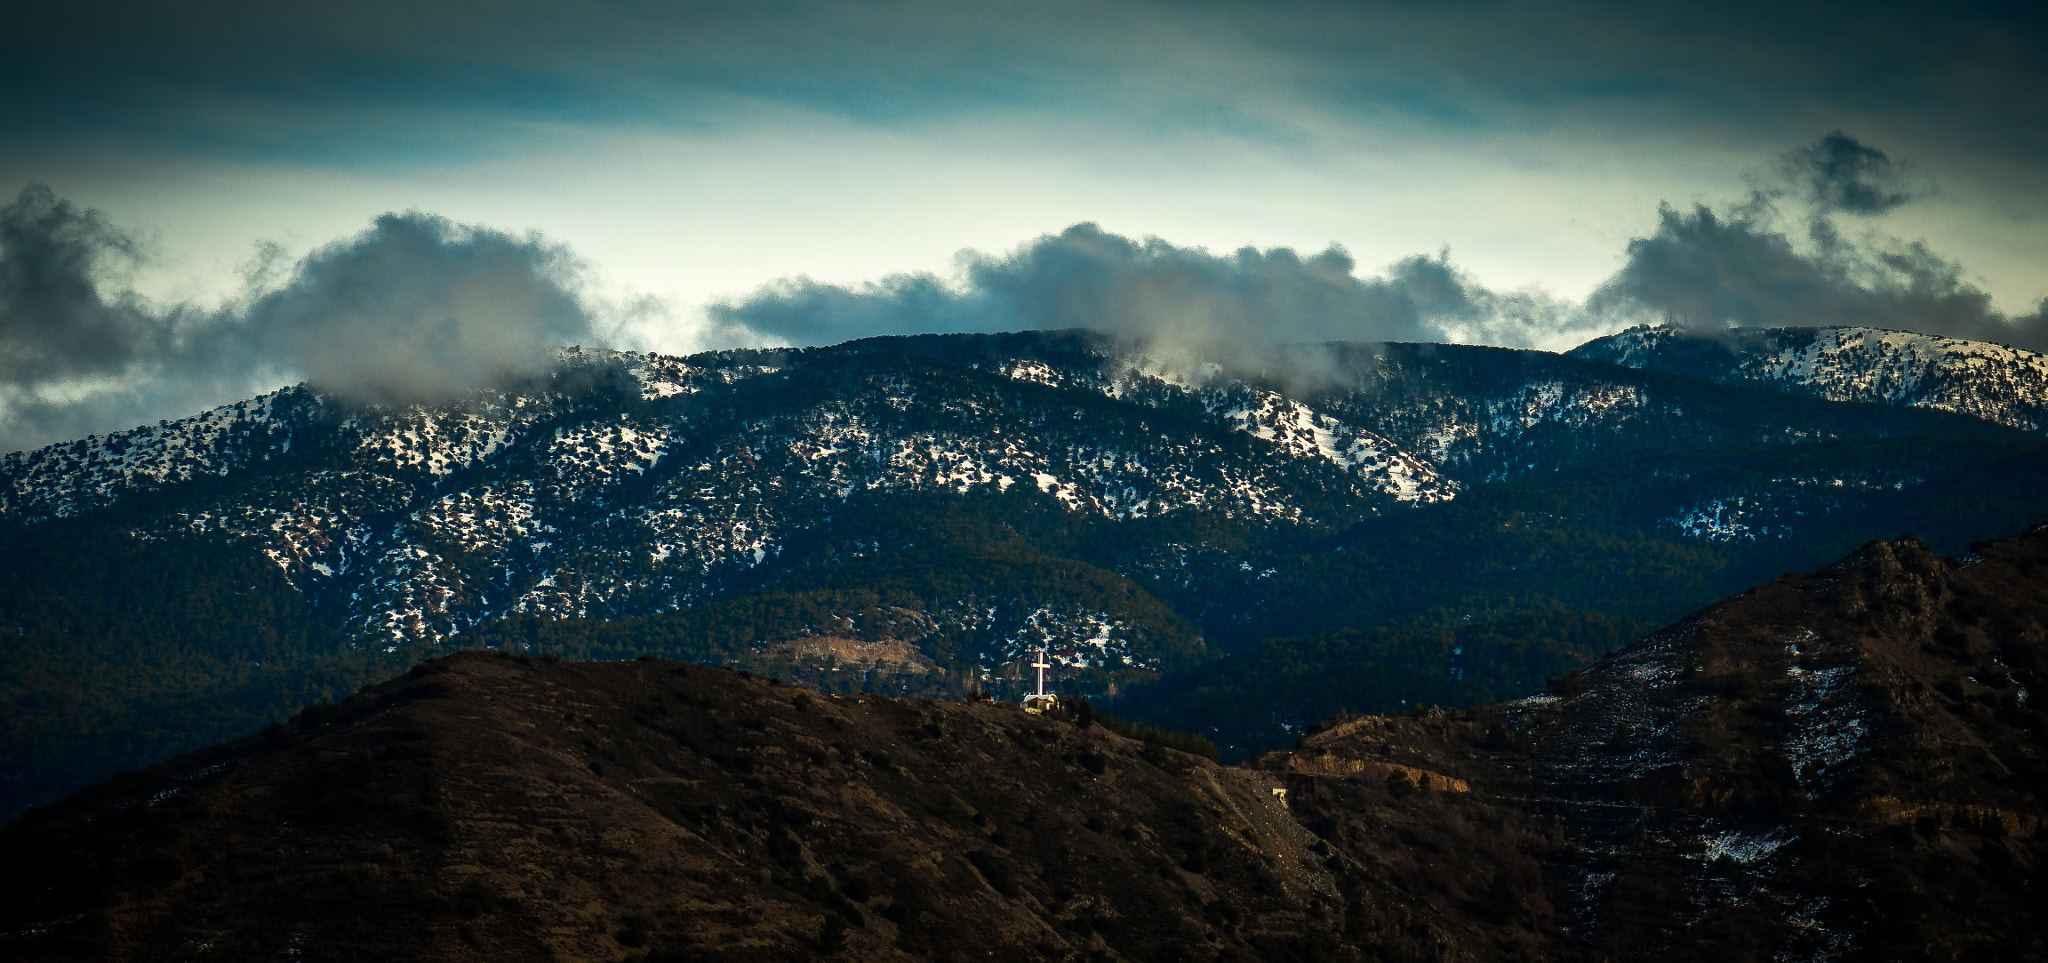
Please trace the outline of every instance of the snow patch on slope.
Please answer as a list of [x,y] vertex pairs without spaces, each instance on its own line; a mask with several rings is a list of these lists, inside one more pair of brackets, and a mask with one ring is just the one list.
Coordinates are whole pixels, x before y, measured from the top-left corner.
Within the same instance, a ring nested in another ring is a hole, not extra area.
[[1288,457],[1319,459],[1356,474],[1377,490],[1389,493],[1398,501],[1426,504],[1447,501],[1455,496],[1455,486],[1439,476],[1431,464],[1406,452],[1392,442],[1372,432],[1346,424],[1299,401],[1291,400],[1274,391],[1253,390],[1220,393],[1211,400],[1211,411],[1238,430],[1269,443]]
[[1801,788],[1825,788],[1862,756],[1869,725],[1855,696],[1853,682],[1857,667],[1853,661],[1822,663],[1818,661],[1830,646],[1816,634],[1803,628],[1786,641],[1787,673],[1793,683],[1783,706],[1792,729],[1780,745]]

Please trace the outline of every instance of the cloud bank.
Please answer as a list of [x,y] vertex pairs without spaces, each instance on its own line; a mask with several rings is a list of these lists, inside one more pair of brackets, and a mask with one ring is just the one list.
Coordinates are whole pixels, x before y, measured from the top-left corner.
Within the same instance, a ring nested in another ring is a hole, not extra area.
[[186,414],[300,380],[353,401],[384,403],[434,402],[545,367],[557,346],[606,340],[580,294],[584,269],[565,249],[536,236],[518,236],[417,213],[382,215],[367,230],[284,265],[274,248],[251,268],[244,292],[218,308],[152,304],[124,287],[124,275],[146,256],[142,244],[95,212],[79,208],[34,185],[0,211],[0,452]]
[[1086,222],[1026,244],[1006,256],[964,253],[950,279],[923,273],[898,275],[860,286],[837,286],[800,279],[767,286],[740,301],[711,304],[708,317],[721,336],[734,341],[782,345],[821,344],[885,334],[1084,328],[1114,335],[1147,354],[1189,353],[1230,366],[1269,366],[1279,348],[1332,341],[1470,341],[1520,347],[1568,347],[1601,331],[1573,308],[1535,291],[1492,292],[1452,264],[1447,255],[1407,257],[1374,276],[1359,277],[1354,260],[1338,245],[1307,256],[1288,248],[1245,248],[1223,255],[1156,239],[1131,240]]
[[1331,341],[1442,341],[1558,351],[1634,323],[1666,323],[1712,334],[1736,327],[1855,325],[1909,330],[2048,350],[2048,309],[2008,318],[1961,267],[1926,247],[1867,229],[1844,230],[1839,216],[1866,223],[1927,193],[1907,168],[1846,133],[1835,132],[1781,156],[1751,195],[1725,208],[1661,206],[1653,233],[1629,242],[1622,267],[1583,303],[1566,302],[1538,290],[1492,291],[1454,265],[1447,254],[1408,257],[1366,277],[1340,246],[1307,256],[1284,247],[1217,254],[1152,238],[1132,240],[1085,223],[1035,240],[1004,256],[964,252],[952,277],[908,273],[854,287],[800,279],[767,286],[745,298],[711,305],[710,320],[731,341],[783,345],[821,344],[881,334],[1083,328],[1114,334],[1149,353],[1184,352],[1243,368],[1271,367],[1275,347]]

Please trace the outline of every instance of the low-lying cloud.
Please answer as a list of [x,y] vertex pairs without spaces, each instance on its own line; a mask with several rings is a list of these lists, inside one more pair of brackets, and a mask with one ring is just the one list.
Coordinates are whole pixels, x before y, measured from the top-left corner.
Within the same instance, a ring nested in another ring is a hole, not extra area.
[[194,412],[300,379],[352,401],[395,404],[440,401],[546,367],[558,346],[604,340],[580,296],[584,268],[560,245],[416,213],[382,215],[369,229],[285,265],[275,259],[251,272],[246,291],[219,308],[153,304],[125,287],[125,276],[145,255],[141,244],[102,217],[32,185],[0,212],[0,452]]
[[257,358],[293,369],[314,384],[361,400],[392,403],[442,400],[546,366],[558,346],[592,340],[592,320],[575,293],[581,268],[566,249],[533,236],[522,238],[414,213],[384,215],[365,233],[323,248],[304,259],[285,286],[257,298],[235,322],[261,345]]
[[1243,248],[1225,255],[1154,239],[1133,240],[1085,223],[1036,239],[1004,257],[964,252],[952,278],[923,273],[899,275],[861,286],[838,286],[801,279],[767,286],[741,301],[713,304],[708,312],[715,329],[729,340],[780,345],[820,344],[885,334],[1084,328],[1107,333],[1154,357],[1187,355],[1238,369],[1309,365],[1312,355],[1288,347],[1332,341],[1473,341],[1518,346],[1567,347],[1599,331],[1580,328],[1578,312],[1537,292],[1494,293],[1454,266],[1446,255],[1409,257],[1370,277],[1359,277],[1354,260],[1339,246],[1306,256],[1288,248]]

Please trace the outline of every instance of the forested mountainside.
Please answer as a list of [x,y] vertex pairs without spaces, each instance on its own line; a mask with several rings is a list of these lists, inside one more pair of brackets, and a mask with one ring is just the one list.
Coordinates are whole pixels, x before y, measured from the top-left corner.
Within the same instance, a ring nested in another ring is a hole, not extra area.
[[800,677],[822,687],[925,694],[1018,691],[1018,662],[1043,645],[1065,684],[1164,715],[1180,675],[1267,639],[1322,636],[1381,669],[1362,701],[1307,698],[1272,679],[1271,698],[1214,736],[1243,753],[1276,746],[1325,713],[1422,701],[1458,704],[1522,694],[1658,623],[1778,572],[1818,565],[1872,538],[1912,533],[1945,552],[2048,516],[2048,445],[2038,433],[1911,405],[1841,403],[1538,352],[1442,345],[1329,345],[1290,370],[1180,372],[1090,334],[894,337],[798,351],[715,353],[688,358],[570,351],[550,375],[434,408],[350,407],[301,387],[192,418],[0,458],[0,625],[15,628],[0,671],[0,819],[108,774],[253,729],[320,693],[336,694],[471,642],[602,659],[653,653]]
[[1574,356],[1607,361],[1643,369],[1683,374],[1724,383],[1754,384],[1837,401],[1879,402],[1955,412],[2037,432],[2048,428],[2048,356],[2010,346],[1901,331],[1856,327],[1739,329],[1708,333],[1663,326],[1635,328],[1590,342],[1570,352]]
[[1946,560],[1912,539],[1871,543],[1831,567],[1778,579],[1706,608],[1560,680],[1551,693],[1469,710],[1338,716],[1246,767],[1220,767],[1077,704],[1034,716],[1013,705],[815,692],[749,672],[657,660],[581,663],[495,651],[446,656],[273,728],[85,791],[0,832],[0,946],[11,959],[360,958],[450,959],[1317,959],[2027,960],[2048,953],[2041,934],[2048,715],[2029,703],[2048,677],[2048,528]]

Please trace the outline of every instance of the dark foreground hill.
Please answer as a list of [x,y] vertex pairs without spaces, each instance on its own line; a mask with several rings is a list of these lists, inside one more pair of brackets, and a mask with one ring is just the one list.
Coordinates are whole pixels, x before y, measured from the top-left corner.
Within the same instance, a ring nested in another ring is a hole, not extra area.
[[2045,959],[2047,717],[2033,700],[2048,678],[2048,529],[1944,560],[1912,540],[1872,543],[1832,568],[1783,578],[1704,610],[1532,698],[1465,712],[1333,718],[1295,748],[1231,769],[1069,717],[1028,716],[1009,706],[814,693],[756,675],[671,662],[565,663],[499,653],[451,655],[274,730],[85,791],[0,833],[0,955],[21,959],[1339,959]]
[[[1341,959],[1532,950],[1546,938],[1541,914],[1476,924],[1458,908],[1388,882],[1305,831],[1274,792],[1284,780],[1006,706],[815,694],[759,676],[663,661],[577,663],[459,653],[275,730],[87,791],[0,834],[0,954],[12,959],[800,959],[818,955],[850,959]],[[1448,857],[1535,884],[1538,866],[1523,851],[1556,844],[1488,826],[1455,843]]]

